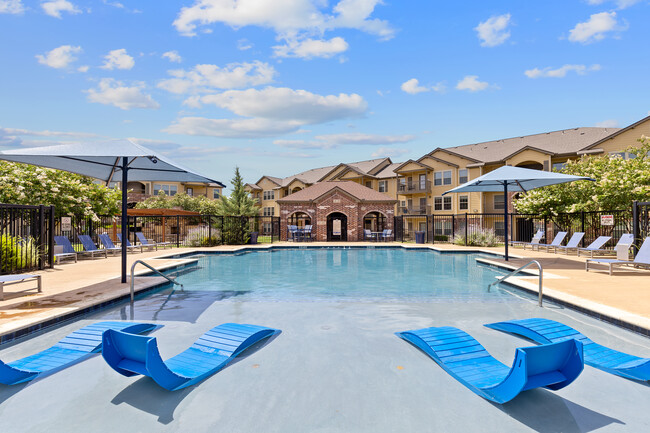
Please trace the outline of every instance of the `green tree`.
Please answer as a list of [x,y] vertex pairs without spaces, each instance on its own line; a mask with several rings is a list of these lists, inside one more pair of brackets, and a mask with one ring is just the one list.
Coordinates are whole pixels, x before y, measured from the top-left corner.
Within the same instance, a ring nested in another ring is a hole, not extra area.
[[634,157],[627,159],[611,155],[595,156],[584,156],[575,161],[569,161],[562,173],[589,177],[597,181],[580,181],[541,188],[528,192],[514,204],[518,212],[536,214],[552,217],[562,213],[589,211],[629,210],[633,200],[647,201],[650,197],[650,138],[642,136],[638,145],[628,148],[627,152]]
[[219,202],[208,198],[204,196],[190,196],[184,193],[177,194],[173,196],[168,196],[161,190],[158,195],[149,198],[137,204],[135,208],[146,209],[178,209],[197,212],[203,215],[216,215]]
[[222,196],[217,208],[217,215],[226,216],[253,216],[258,215],[259,211],[257,204],[257,200],[252,198],[244,189],[244,183],[237,166],[235,170],[235,175],[231,181],[233,188],[230,197]]
[[0,162],[0,202],[7,203],[29,205],[55,205],[57,215],[72,215],[90,217],[95,220],[99,220],[98,215],[113,215],[119,212],[121,199],[120,191],[108,188],[102,184],[98,184],[90,177],[72,173],[29,165],[9,162]]

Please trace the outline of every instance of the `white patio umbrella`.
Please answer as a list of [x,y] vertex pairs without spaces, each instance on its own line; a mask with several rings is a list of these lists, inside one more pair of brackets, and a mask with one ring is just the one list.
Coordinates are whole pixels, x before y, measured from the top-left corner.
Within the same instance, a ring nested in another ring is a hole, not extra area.
[[[122,238],[127,240],[127,185],[129,181],[161,181],[204,182],[215,183],[224,188],[224,185],[220,182],[199,174],[157,154],[153,151],[126,139],[109,141],[91,142],[29,148],[0,152],[0,159],[10,161],[57,169],[89,176],[107,182],[120,181],[122,188]],[[127,264],[126,243],[122,242],[122,283],[126,283]]]
[[450,193],[471,192],[504,192],[504,218],[505,240],[505,260],[508,261],[508,209],[507,202],[508,192],[525,192],[529,190],[546,186],[582,180],[596,181],[587,177],[576,176],[510,166],[502,166],[488,173],[450,190],[443,193],[445,195]]

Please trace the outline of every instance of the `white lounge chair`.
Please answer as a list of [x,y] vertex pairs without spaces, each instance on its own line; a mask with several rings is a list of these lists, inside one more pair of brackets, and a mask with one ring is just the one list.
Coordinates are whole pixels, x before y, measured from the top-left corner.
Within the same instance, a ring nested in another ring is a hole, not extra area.
[[544,230],[540,229],[535,233],[535,234],[531,240],[532,241],[511,241],[511,245],[514,246],[522,245],[524,249],[525,249],[527,245],[534,244],[539,244],[544,235]]
[[632,261],[613,259],[587,259],[585,265],[585,269],[588,273],[590,263],[595,263],[608,265],[609,269],[609,276],[613,275],[613,266],[627,266],[631,265],[635,267],[650,267],[650,237],[647,237],[641,246],[634,260]]
[[559,245],[554,247],[556,253],[559,251],[561,251],[568,255],[570,251],[577,250],[581,241],[585,234],[584,232],[577,232],[572,235],[566,246]]
[[37,283],[37,287],[35,288],[25,289],[21,291],[33,290],[37,289],[39,293],[42,292],[42,284],[41,275],[27,274],[22,274],[18,275],[0,275],[0,301],[4,301],[4,286],[13,284],[17,284],[27,280],[36,279]]
[[[609,250],[601,248],[612,238],[609,236],[602,236],[597,239],[593,243],[586,247],[578,249],[578,256],[580,256],[581,252],[588,253],[592,259],[594,255],[616,254],[616,250],[619,245],[631,245],[633,242],[633,234],[623,234],[619,240],[616,246],[613,250]],[[605,238],[605,242],[601,241]],[[599,239],[601,243],[599,245]]]
[[548,244],[533,244],[532,246],[534,251],[536,246],[539,250],[539,248],[544,247],[548,253],[550,249],[551,248],[555,249],[555,247],[559,246],[567,235],[567,232],[558,232],[554,239],[553,239],[552,243]]

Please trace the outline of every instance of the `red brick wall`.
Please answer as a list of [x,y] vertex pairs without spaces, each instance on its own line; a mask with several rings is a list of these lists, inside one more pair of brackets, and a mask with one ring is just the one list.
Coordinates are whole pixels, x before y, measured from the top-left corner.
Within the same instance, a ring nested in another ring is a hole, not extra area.
[[370,212],[381,212],[386,218],[386,228],[393,229],[394,203],[361,203],[338,191],[334,191],[330,194],[325,196],[317,203],[280,203],[281,233],[281,240],[287,240],[287,227],[289,217],[296,212],[303,212],[309,215],[313,226],[312,231],[312,237],[319,241],[327,241],[327,216],[335,212],[341,212],[347,216],[347,241],[358,241],[363,240],[363,217]]

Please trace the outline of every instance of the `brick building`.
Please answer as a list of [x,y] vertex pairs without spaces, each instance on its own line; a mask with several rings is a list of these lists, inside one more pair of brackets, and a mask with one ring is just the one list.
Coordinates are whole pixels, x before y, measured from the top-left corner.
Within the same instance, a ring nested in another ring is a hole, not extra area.
[[317,183],[293,194],[277,200],[280,210],[281,240],[287,240],[287,225],[295,225],[302,227],[312,224],[312,236],[319,241],[339,240],[344,241],[359,241],[364,239],[364,228],[375,232],[393,228],[393,220],[396,200],[385,194],[381,193],[352,181],[332,181]]

